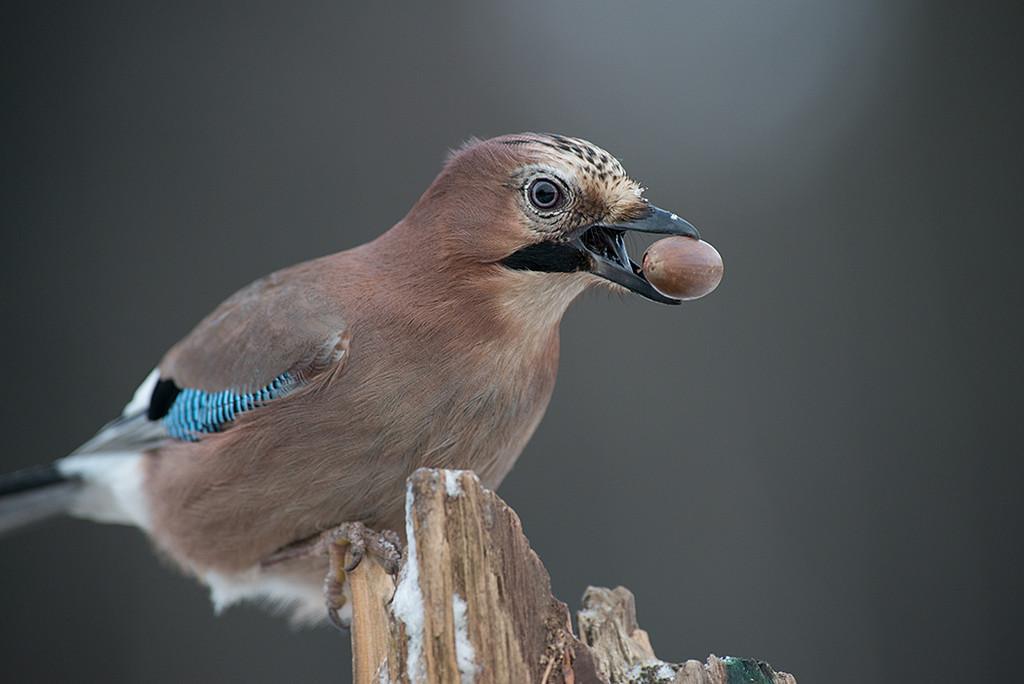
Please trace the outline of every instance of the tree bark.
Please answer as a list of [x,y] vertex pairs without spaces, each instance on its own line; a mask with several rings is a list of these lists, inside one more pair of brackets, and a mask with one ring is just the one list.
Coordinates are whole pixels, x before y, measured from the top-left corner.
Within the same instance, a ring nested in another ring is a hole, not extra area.
[[627,589],[588,588],[579,615],[580,639],[573,634],[568,607],[551,595],[550,579],[539,558],[530,548],[517,515],[493,493],[483,488],[472,472],[420,469],[408,479],[405,561],[397,583],[369,556],[348,577],[353,607],[352,646],[355,684],[440,682],[467,683],[539,682],[543,684],[617,684],[627,682],[690,684],[724,684],[743,681],[758,684],[795,684],[794,678],[755,661],[711,656],[706,664],[691,660],[677,665],[657,660],[645,632],[637,626],[633,596]]

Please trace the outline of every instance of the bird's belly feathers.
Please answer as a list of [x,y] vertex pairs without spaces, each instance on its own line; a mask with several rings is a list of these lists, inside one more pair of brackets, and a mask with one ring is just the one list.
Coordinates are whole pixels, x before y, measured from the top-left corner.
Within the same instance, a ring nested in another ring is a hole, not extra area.
[[173,444],[147,456],[145,488],[150,509],[151,531],[158,545],[192,573],[246,573],[276,549],[347,521],[361,521],[374,528],[402,530],[405,478],[419,466],[475,469],[487,487],[496,487],[507,473],[541,419],[553,388],[555,371],[553,362],[535,364],[512,376],[511,383],[464,367],[459,375],[448,368],[407,374],[418,382],[392,382],[390,387],[371,371],[349,373],[336,384],[305,389],[278,401],[274,411],[251,413],[226,432],[209,436],[197,443]]

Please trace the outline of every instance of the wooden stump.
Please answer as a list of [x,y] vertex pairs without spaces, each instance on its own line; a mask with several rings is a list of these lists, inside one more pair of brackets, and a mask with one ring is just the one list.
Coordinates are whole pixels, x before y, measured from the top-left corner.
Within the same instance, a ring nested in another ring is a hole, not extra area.
[[796,684],[792,676],[774,673],[767,665],[735,658],[709,658],[707,664],[691,661],[676,666],[657,659],[644,632],[637,627],[633,595],[627,589],[588,588],[579,617],[581,640],[574,635],[567,606],[551,595],[550,578],[536,554],[531,550],[515,513],[491,491],[485,490],[472,472],[420,469],[409,478],[406,505],[407,558],[396,584],[372,558],[367,558],[349,576],[353,610],[352,641],[354,679],[357,684],[443,682],[574,684],[636,682],[687,684],[721,684],[743,682],[762,684]]

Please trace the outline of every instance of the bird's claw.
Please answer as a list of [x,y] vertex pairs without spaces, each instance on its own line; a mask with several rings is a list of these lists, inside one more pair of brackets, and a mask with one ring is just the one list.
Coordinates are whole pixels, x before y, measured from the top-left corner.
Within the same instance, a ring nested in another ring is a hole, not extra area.
[[394,575],[398,573],[402,558],[402,549],[400,537],[392,530],[375,531],[368,528],[360,522],[342,524],[327,533],[326,539],[329,557],[339,562],[344,558],[347,551],[348,561],[342,566],[343,572],[348,573],[356,569],[368,553],[378,561],[388,574]]
[[328,617],[331,623],[343,631],[347,631],[347,625],[340,615],[339,611],[347,601],[344,591],[346,575],[356,569],[369,553],[389,575],[396,575],[400,569],[402,558],[401,538],[392,530],[375,531],[368,528],[360,522],[343,524],[323,534],[322,541],[325,545],[329,563],[328,573],[325,579],[324,591]]

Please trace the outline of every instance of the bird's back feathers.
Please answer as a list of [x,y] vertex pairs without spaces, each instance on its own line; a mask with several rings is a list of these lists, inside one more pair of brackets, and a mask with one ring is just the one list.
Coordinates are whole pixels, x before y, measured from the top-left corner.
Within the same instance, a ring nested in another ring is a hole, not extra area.
[[178,387],[213,392],[233,391],[239,393],[255,392],[267,387],[284,374],[289,372],[292,381],[299,381],[338,361],[345,350],[348,327],[336,300],[332,299],[322,280],[326,267],[327,257],[285,269],[256,281],[233,295],[220,305],[167,353],[159,366],[161,379],[172,380]]

